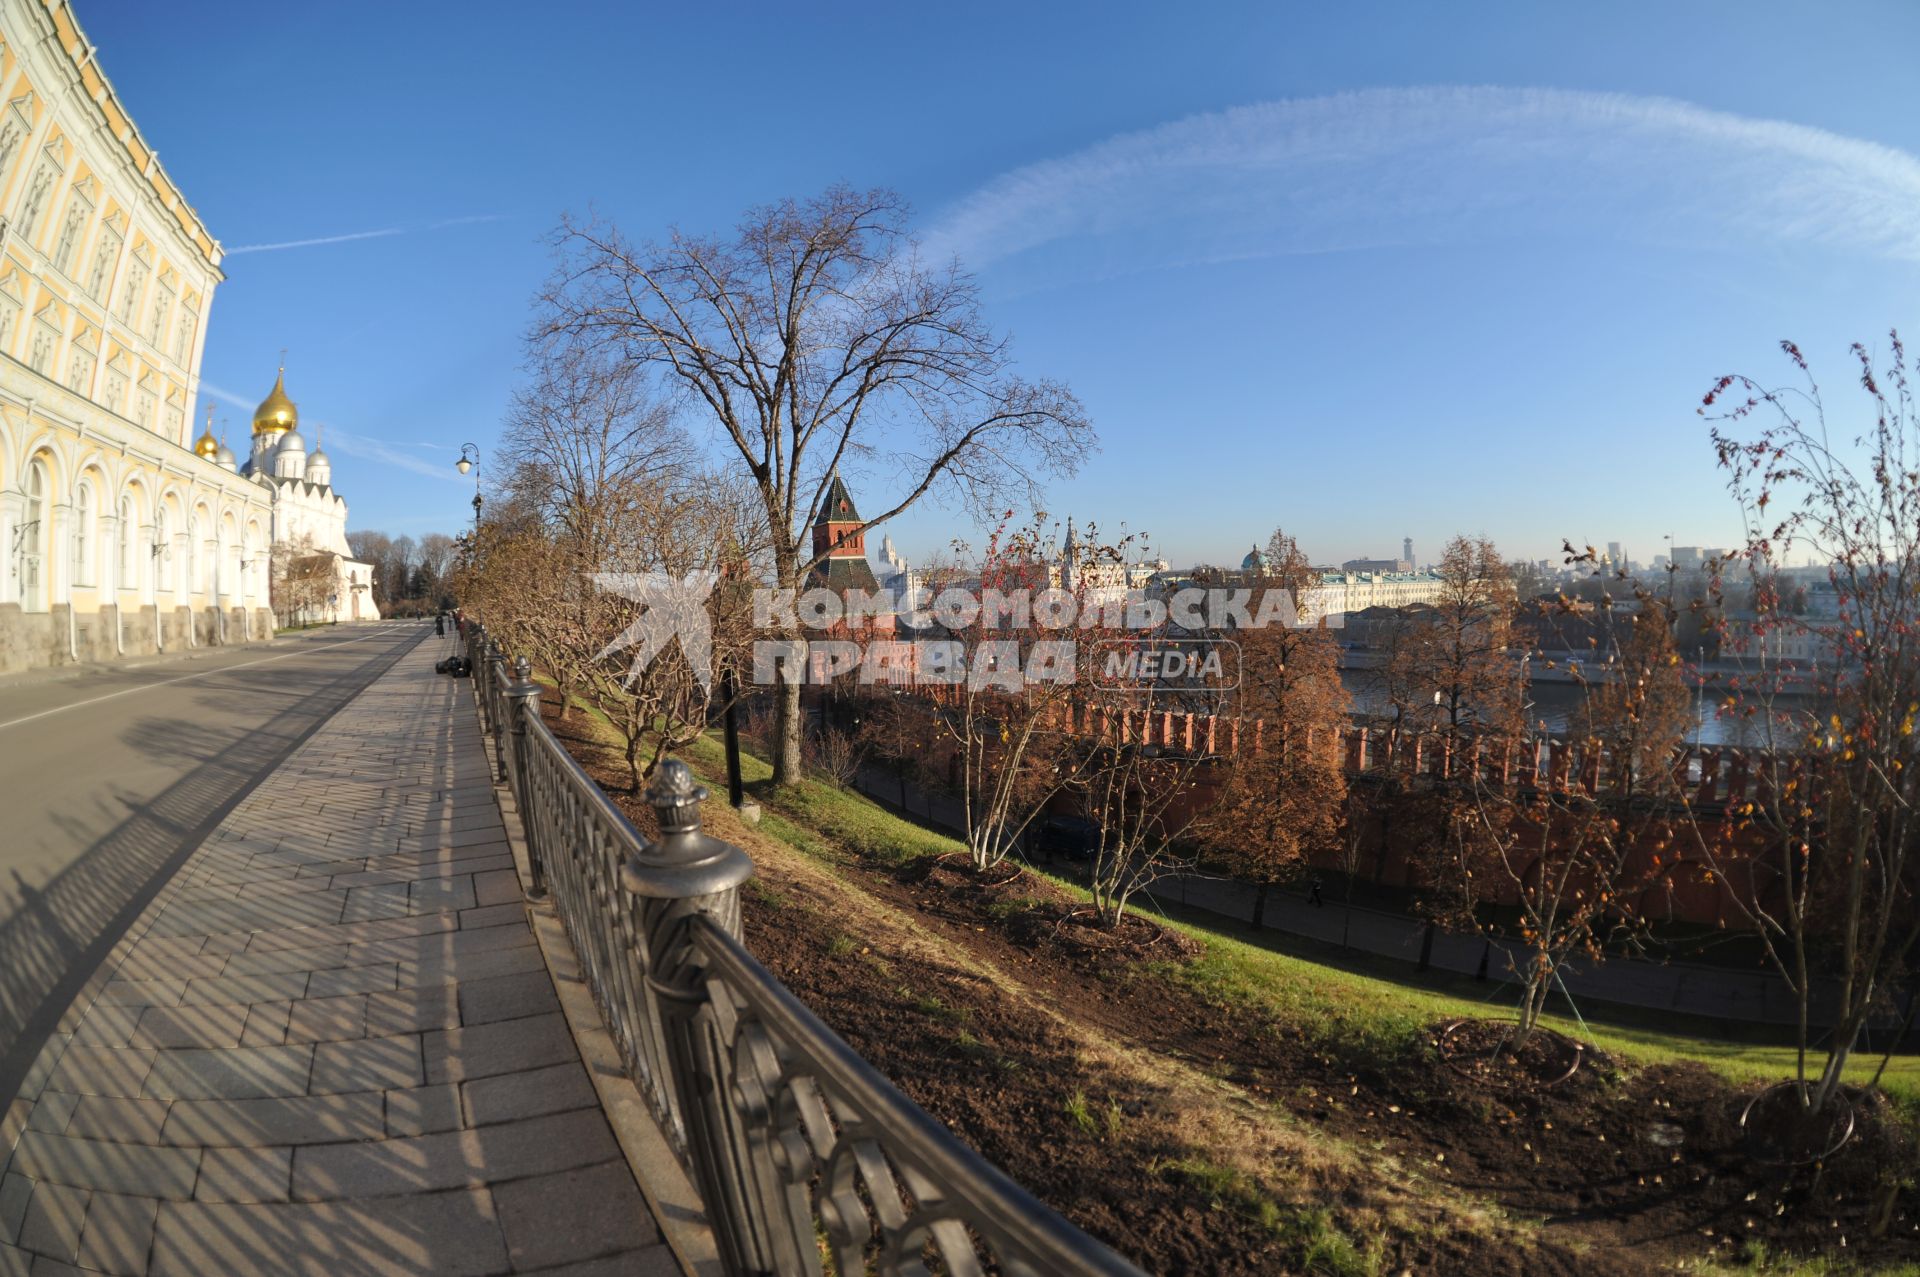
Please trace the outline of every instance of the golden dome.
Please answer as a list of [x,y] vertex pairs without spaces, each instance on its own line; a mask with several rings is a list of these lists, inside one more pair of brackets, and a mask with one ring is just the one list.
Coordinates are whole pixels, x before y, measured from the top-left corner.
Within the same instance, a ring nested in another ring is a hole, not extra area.
[[216,460],[220,449],[220,444],[212,435],[210,423],[201,436],[194,442],[193,449],[198,456],[210,460]]
[[296,405],[287,395],[284,388],[284,368],[281,368],[272,392],[261,402],[253,418],[253,431],[255,435],[267,434],[277,435],[295,427],[298,419]]

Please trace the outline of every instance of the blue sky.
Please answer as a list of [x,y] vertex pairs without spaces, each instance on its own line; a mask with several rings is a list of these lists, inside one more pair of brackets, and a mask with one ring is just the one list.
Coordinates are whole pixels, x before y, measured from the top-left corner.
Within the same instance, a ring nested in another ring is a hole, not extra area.
[[[1642,560],[1664,545],[1727,543],[1737,528],[1694,405],[1714,375],[1737,370],[1784,378],[1777,339],[1797,339],[1847,409],[1846,343],[1920,325],[1920,82],[1911,71],[1920,7],[1903,4],[786,5],[222,4],[82,0],[77,9],[107,71],[164,163],[231,255],[211,316],[205,382],[249,405],[265,394],[284,345],[290,393],[324,434],[356,526],[416,534],[464,527],[472,486],[450,464],[467,440],[490,452],[559,213],[595,207],[641,238],[669,227],[724,231],[747,205],[844,181],[900,189],[926,237],[976,266],[990,319],[1012,334],[1023,371],[1072,383],[1099,426],[1104,450],[1049,506],[1147,534],[1175,563],[1232,560],[1282,524],[1320,560],[1394,553],[1406,534],[1424,559],[1454,532],[1487,533],[1512,555],[1549,556],[1563,538],[1622,541]],[[925,557],[965,531],[953,512],[927,506],[891,530],[908,557]],[[219,405],[239,448],[251,407]]]

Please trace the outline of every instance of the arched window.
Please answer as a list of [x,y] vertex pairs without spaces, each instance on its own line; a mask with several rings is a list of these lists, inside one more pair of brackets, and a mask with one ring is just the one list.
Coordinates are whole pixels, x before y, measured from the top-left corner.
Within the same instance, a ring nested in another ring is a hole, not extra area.
[[120,589],[132,589],[136,581],[136,574],[133,556],[134,538],[134,507],[131,495],[123,495],[120,501],[117,528],[117,584]]
[[93,584],[93,565],[92,561],[94,506],[92,485],[83,481],[76,487],[73,510],[74,522],[71,543],[71,578],[74,585],[89,586]]
[[23,610],[42,611],[47,607],[44,588],[44,552],[48,479],[44,463],[37,459],[30,463],[27,474],[25,520],[21,532],[21,555],[20,574]]

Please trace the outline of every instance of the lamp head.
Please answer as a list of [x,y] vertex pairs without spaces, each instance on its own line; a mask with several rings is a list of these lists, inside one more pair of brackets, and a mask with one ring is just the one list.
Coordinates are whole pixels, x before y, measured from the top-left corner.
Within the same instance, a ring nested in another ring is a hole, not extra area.
[[464,475],[470,472],[472,468],[472,461],[467,457],[463,456],[456,462],[456,466],[459,472]]

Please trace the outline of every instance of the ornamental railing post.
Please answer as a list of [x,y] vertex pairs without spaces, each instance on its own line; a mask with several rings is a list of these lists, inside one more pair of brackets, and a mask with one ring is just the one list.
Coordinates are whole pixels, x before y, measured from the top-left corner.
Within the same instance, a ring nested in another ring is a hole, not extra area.
[[484,675],[488,682],[487,694],[495,708],[495,721],[492,726],[495,742],[497,782],[508,782],[507,734],[501,689],[507,682],[507,658],[504,650],[496,644],[489,643]]
[[529,791],[527,740],[529,717],[539,713],[540,685],[533,681],[529,659],[522,655],[514,661],[515,681],[505,688],[505,717],[511,727],[504,735],[511,738],[509,766],[503,769],[518,807],[528,849],[530,881],[528,898],[541,899],[546,893],[545,849],[546,833]]
[[741,934],[739,887],[754,874],[753,862],[744,850],[701,832],[700,805],[709,795],[682,761],[666,759],[644,795],[657,813],[660,837],[631,855],[621,869],[622,886],[640,898],[640,938],[646,949],[647,985],[657,1001],[675,1106],[682,1116],[688,1156],[725,1269],[736,1277],[779,1271],[767,1229],[776,1222],[755,1218],[733,1135],[737,1121],[727,1112],[732,1061],[700,1021],[710,999],[707,975],[692,938],[692,924],[703,916],[735,939]]

